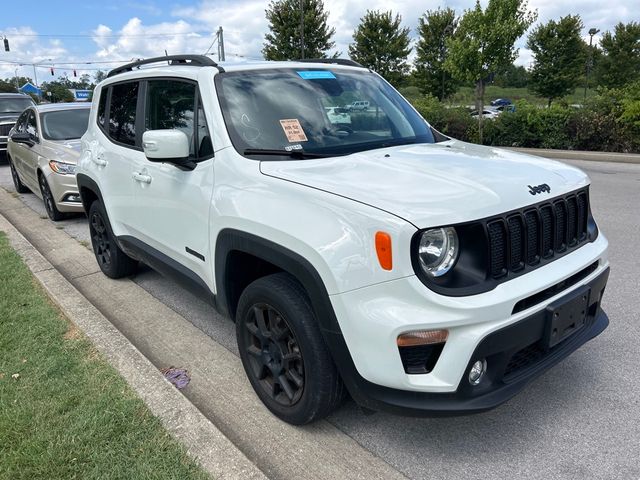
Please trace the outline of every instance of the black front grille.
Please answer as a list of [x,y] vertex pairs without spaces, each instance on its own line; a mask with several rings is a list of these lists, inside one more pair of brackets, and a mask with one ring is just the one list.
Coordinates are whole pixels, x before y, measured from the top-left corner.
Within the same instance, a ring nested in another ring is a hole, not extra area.
[[487,222],[487,236],[489,240],[490,270],[491,276],[496,279],[505,276],[509,272],[517,272],[524,269],[525,265],[533,266],[539,263],[541,259],[549,259],[570,249],[575,248],[587,239],[588,213],[588,198],[587,191],[583,190],[552,201],[533,206],[521,212],[506,215],[502,218],[492,219]]
[[0,136],[8,136],[11,129],[13,128],[14,124],[12,123],[10,124],[0,124]]
[[545,355],[546,351],[541,345],[539,341],[538,341],[517,352],[512,356],[505,370],[503,378],[508,381],[510,376],[538,362]]

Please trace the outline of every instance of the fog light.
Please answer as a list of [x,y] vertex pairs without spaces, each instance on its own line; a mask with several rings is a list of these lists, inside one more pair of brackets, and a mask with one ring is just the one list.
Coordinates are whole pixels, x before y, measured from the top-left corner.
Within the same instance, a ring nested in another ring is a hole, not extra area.
[[482,359],[475,362],[472,367],[469,373],[469,381],[471,385],[478,385],[482,379],[485,373],[487,368],[487,364],[486,359]]

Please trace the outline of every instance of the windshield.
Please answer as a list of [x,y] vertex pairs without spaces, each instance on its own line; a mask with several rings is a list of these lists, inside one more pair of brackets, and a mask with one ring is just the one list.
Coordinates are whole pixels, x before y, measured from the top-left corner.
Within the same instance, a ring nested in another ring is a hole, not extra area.
[[434,138],[429,126],[397,92],[377,75],[361,71],[305,69],[279,69],[223,73],[216,76],[216,85],[226,125],[234,146],[241,154],[252,148],[252,155],[258,155],[254,149],[282,151],[301,151],[318,154],[341,155],[388,146],[415,143],[434,143]]
[[0,98],[0,114],[5,113],[21,113],[27,108],[33,105],[33,102],[28,98],[17,98]]
[[86,132],[88,125],[90,108],[76,108],[72,109],[47,112],[41,114],[41,118],[42,130],[44,138],[50,140],[65,140],[78,139]]

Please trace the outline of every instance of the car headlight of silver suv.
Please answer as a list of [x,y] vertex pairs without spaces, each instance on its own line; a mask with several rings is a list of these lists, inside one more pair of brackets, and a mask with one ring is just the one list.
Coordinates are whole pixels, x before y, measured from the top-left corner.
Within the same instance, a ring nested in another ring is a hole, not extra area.
[[455,229],[451,227],[429,229],[423,232],[418,243],[418,251],[417,253],[420,266],[426,274],[434,278],[439,277],[447,273],[453,266],[457,260],[459,249],[459,243],[457,234]]
[[76,172],[76,165],[57,161],[53,160],[49,160],[49,165],[52,171],[59,174],[68,175],[74,175]]

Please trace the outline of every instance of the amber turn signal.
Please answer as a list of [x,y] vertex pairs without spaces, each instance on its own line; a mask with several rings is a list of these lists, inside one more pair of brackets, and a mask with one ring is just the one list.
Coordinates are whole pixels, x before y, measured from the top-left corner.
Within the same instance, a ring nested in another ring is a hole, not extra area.
[[425,345],[445,343],[448,337],[448,330],[425,330],[423,331],[417,331],[407,332],[398,336],[397,339],[397,345],[400,347],[404,347]]
[[385,232],[377,231],[375,237],[376,252],[381,267],[385,270],[392,270],[392,253],[391,238],[389,234]]

